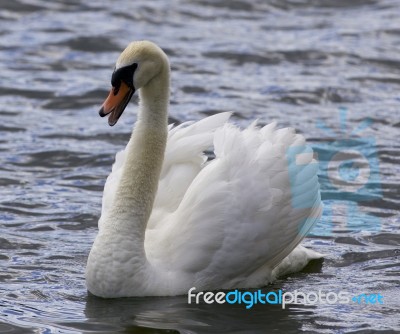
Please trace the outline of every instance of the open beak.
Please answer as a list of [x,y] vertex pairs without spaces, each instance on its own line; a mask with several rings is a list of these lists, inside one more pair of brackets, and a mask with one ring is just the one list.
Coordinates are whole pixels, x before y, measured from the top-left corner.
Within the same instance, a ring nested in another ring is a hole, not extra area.
[[107,98],[103,104],[99,112],[99,116],[103,117],[109,114],[108,122],[110,126],[115,125],[125,109],[135,91],[135,90],[131,88],[125,83],[122,80],[119,88],[113,87],[110,92]]

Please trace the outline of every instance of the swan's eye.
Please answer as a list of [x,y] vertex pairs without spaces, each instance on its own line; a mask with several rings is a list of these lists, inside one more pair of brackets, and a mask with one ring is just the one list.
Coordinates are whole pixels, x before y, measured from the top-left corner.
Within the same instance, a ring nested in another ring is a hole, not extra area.
[[133,77],[134,73],[138,66],[137,62],[132,64],[132,65],[127,66],[114,70],[113,75],[112,73],[111,83],[114,88],[114,94],[115,96],[118,92],[122,81],[127,84],[129,88],[135,89],[133,83]]

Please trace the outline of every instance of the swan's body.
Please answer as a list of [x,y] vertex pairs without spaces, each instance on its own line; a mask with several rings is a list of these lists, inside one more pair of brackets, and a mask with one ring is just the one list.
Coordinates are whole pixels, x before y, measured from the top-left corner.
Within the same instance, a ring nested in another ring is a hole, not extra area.
[[[202,290],[261,287],[277,276],[302,269],[310,259],[321,257],[318,253],[299,246],[300,241],[319,218],[322,210],[316,164],[302,137],[289,128],[276,130],[274,122],[260,129],[253,125],[242,131],[227,122],[230,113],[217,114],[192,124],[184,124],[175,128],[167,127],[167,111],[169,100],[169,62],[163,51],[150,42],[134,42],[122,53],[117,63],[117,71],[135,65],[131,89],[140,88],[140,112],[130,140],[125,150],[117,154],[114,166],[105,186],[102,213],[99,223],[99,231],[89,256],[86,273],[87,287],[93,294],[104,297],[183,295],[192,287]],[[112,102],[106,101],[101,112],[102,116],[111,110],[110,124],[114,124],[122,112],[117,107],[112,110]],[[108,100],[116,99],[121,94],[128,91],[123,78]],[[213,146],[216,158],[208,162],[203,151]],[[300,162],[287,156],[293,147],[298,155],[304,153]],[[296,205],[300,200],[312,204],[306,206]],[[120,97],[126,106],[126,95]]]

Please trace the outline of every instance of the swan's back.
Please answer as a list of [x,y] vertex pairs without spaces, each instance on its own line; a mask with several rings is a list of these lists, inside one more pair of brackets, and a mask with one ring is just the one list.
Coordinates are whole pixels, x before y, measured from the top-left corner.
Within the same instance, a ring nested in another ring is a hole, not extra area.
[[[312,150],[305,145],[304,137],[287,128],[277,130],[275,122],[258,129],[254,124],[242,131],[233,125],[226,123],[230,113],[223,113],[205,119],[199,122],[170,129],[167,147],[157,195],[146,233],[145,247],[148,260],[161,271],[179,273],[199,289],[209,289],[260,286],[273,279],[272,271],[300,242],[319,218],[322,211],[317,173],[318,166],[312,156]],[[102,216],[108,208],[104,204],[109,203],[117,183],[125,154],[119,153],[105,187]],[[203,151],[213,145],[216,158],[208,162]]]

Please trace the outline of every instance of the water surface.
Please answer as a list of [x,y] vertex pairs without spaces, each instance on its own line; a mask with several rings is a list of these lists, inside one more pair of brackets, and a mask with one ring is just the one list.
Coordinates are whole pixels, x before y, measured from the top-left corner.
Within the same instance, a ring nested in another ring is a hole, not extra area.
[[[0,333],[74,333],[105,332],[137,333],[149,328],[148,333],[263,333],[273,331],[288,333],[395,332],[400,330],[398,317],[400,292],[399,265],[400,246],[399,223],[400,147],[399,143],[400,75],[400,2],[393,0],[346,0],[192,1],[69,1],[15,0],[0,3]],[[300,273],[279,280],[264,289],[346,291],[353,293],[382,293],[385,305],[336,305],[292,306],[284,310],[277,306],[256,305],[249,311],[241,305],[188,305],[186,297],[103,300],[87,294],[83,275],[87,256],[97,230],[103,186],[117,151],[125,146],[135,118],[136,105],[132,102],[116,127],[110,128],[105,120],[98,117],[97,110],[108,93],[110,76],[118,54],[130,41],[149,38],[159,44],[170,56],[172,67],[171,121],[180,122],[228,110],[234,112],[233,122],[245,127],[256,117],[263,124],[276,119],[281,126],[293,126],[313,144],[322,162],[320,175],[326,209],[323,218],[304,244],[327,255],[323,264],[317,264]],[[353,166],[344,166],[336,175],[329,174],[329,162],[333,154],[344,150],[349,144],[366,159],[372,177],[366,192],[356,190],[350,198],[331,185],[334,179],[357,178]]]

